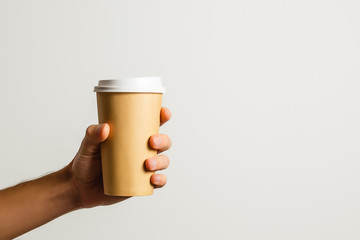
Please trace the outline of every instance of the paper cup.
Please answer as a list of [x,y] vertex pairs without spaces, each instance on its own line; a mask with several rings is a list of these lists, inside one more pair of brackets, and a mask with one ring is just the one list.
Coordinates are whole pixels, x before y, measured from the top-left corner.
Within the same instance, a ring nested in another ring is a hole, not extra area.
[[157,151],[150,148],[148,143],[150,136],[158,133],[160,124],[160,113],[162,102],[162,95],[165,91],[162,85],[160,77],[145,77],[141,78],[130,78],[114,80],[101,80],[94,90],[97,94],[98,115],[99,123],[108,123],[110,127],[110,133],[108,139],[101,144],[101,155],[104,192],[107,195],[120,196],[132,196],[151,195],[153,192],[153,187],[150,182],[150,178],[153,173],[146,170],[144,164],[146,159],[156,155]]

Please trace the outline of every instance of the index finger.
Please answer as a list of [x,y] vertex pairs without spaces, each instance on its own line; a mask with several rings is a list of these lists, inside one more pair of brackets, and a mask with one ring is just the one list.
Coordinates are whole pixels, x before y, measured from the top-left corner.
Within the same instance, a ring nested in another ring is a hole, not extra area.
[[171,112],[168,108],[164,107],[162,107],[160,113],[160,126],[164,124],[165,123],[170,120],[171,116]]

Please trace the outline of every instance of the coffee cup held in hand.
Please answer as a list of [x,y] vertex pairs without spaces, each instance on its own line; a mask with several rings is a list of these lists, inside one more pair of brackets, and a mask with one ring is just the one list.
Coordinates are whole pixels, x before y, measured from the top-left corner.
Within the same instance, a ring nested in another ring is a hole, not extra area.
[[150,148],[148,143],[150,136],[159,133],[160,117],[160,113],[162,101],[162,95],[165,90],[162,85],[160,77],[142,77],[140,78],[128,78],[113,80],[100,80],[98,86],[95,86],[94,90],[97,94],[98,115],[99,123],[108,123],[110,127],[110,133],[108,139],[101,144],[101,155],[104,191],[105,195],[122,196],[132,196],[151,195],[153,192],[153,187],[149,179],[153,173],[146,170],[143,164],[147,158],[157,155],[157,151]]

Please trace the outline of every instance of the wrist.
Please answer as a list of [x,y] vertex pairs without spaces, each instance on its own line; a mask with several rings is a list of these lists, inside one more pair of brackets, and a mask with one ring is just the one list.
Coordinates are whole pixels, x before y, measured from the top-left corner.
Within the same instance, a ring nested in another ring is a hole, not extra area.
[[60,183],[60,187],[61,189],[59,193],[61,196],[61,198],[67,202],[69,207],[69,212],[72,211],[76,210],[81,208],[81,202],[79,194],[77,189],[73,182],[73,175],[71,169],[71,164],[69,164],[69,165],[55,173]]

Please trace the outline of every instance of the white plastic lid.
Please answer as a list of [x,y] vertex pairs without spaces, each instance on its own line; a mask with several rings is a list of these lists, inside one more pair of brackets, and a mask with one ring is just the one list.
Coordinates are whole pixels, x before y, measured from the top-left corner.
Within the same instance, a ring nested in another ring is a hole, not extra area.
[[97,86],[94,87],[94,92],[141,92],[160,93],[164,93],[166,89],[162,86],[162,82],[160,77],[138,77],[134,78],[111,79],[107,80],[100,80]]

